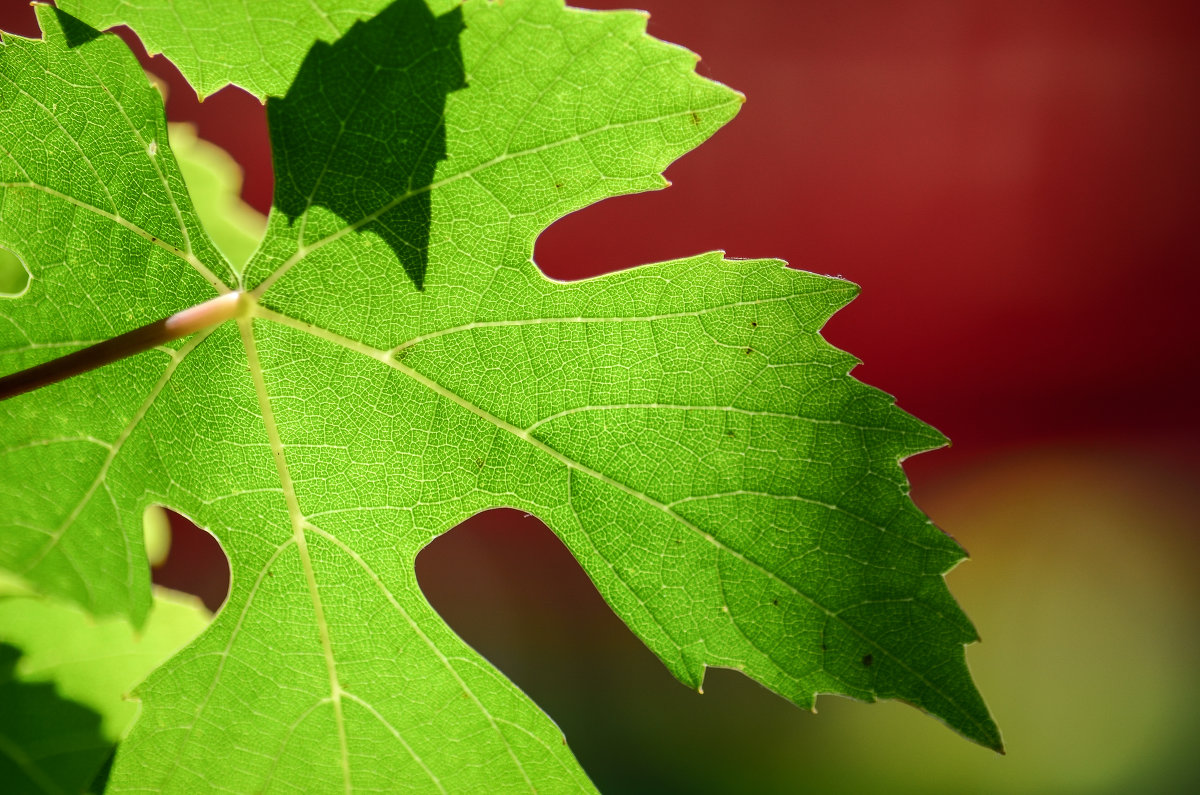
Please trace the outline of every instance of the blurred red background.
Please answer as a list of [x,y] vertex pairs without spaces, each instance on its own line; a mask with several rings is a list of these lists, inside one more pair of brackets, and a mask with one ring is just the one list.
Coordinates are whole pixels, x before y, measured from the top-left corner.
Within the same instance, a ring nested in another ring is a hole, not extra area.
[[[606,201],[555,223],[539,240],[535,260],[549,276],[570,279],[717,248],[737,257],[779,257],[800,268],[849,278],[864,292],[828,324],[826,337],[865,361],[855,373],[955,440],[953,447],[908,461],[916,502],[974,553],[975,561],[950,581],[987,641],[969,652],[984,691],[1009,737],[1010,757],[1000,762],[952,737],[880,707],[833,706],[813,719],[721,672],[702,700],[678,686],[614,619],[563,549],[539,523],[512,512],[490,512],[442,538],[421,556],[421,582],[432,602],[458,630],[549,710],[602,790],[614,791],[849,791],[882,783],[914,791],[1129,791],[1173,791],[1199,779],[1190,747],[1199,699],[1187,670],[1197,661],[1194,569],[1200,430],[1193,384],[1200,366],[1194,307],[1200,294],[1200,4],[1181,0],[923,0],[814,2],[643,0],[653,34],[701,53],[700,72],[744,92],[749,99],[738,119],[668,171],[671,190]],[[168,114],[229,151],[246,169],[243,198],[265,213],[272,194],[263,106],[236,88],[199,102],[163,57],[142,61],[170,84]],[[204,551],[205,537],[181,535],[158,579],[221,599],[222,571]],[[29,8],[14,1],[0,19],[5,30],[36,36]],[[619,8],[632,3],[577,0],[589,8]]]

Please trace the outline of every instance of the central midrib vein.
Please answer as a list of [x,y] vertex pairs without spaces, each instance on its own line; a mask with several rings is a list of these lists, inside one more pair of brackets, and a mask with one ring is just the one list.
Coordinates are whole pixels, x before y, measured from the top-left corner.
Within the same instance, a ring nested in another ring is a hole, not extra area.
[[[264,425],[283,491],[293,532],[292,541],[297,548],[313,605],[330,685],[330,702],[334,709],[341,753],[344,788],[348,794],[353,791],[349,762],[348,741],[342,704],[343,697],[370,707],[344,689],[339,681],[329,628],[315,575],[315,570],[308,548],[306,531],[311,530],[325,536],[362,565],[361,558],[340,542],[312,525],[302,512],[286,460],[284,446],[275,420],[253,331],[253,317],[263,310],[255,304],[251,310],[237,320],[255,387]],[[466,694],[474,701],[503,741],[514,764],[532,792],[534,786],[520,760],[488,711],[445,658],[443,660]],[[440,653],[424,633],[410,619],[410,625],[435,652]],[[433,779],[440,790],[443,786],[418,756],[415,760]]]
[[242,317],[237,321],[245,349],[271,451],[284,494],[293,533],[293,539],[299,554],[314,610],[330,687],[330,701],[333,707],[339,741],[344,790],[348,793],[353,791],[349,762],[348,743],[342,704],[342,689],[339,679],[328,625],[305,534],[306,520],[301,511],[287,464],[284,449],[275,420],[253,332],[251,317]]

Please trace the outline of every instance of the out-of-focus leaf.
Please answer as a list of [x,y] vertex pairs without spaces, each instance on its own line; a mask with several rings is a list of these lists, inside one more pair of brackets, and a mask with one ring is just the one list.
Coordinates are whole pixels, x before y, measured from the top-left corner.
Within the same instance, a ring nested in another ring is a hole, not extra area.
[[0,738],[0,789],[6,792],[78,792],[87,787],[129,729],[139,709],[128,697],[136,685],[205,628],[210,616],[195,599],[170,591],[157,591],[153,609],[144,627],[137,631],[124,619],[94,620],[75,605],[37,597],[0,596]]

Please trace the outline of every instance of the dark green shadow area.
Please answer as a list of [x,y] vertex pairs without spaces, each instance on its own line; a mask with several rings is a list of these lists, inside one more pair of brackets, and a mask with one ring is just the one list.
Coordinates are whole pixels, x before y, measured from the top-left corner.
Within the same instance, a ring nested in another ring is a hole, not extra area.
[[32,683],[18,680],[15,675],[16,664],[23,652],[11,644],[0,644],[0,791],[7,793],[80,792],[104,783],[98,776],[112,756],[113,743],[101,733],[101,716],[89,708],[61,697],[52,683]]
[[56,8],[54,12],[64,33],[68,47],[73,48],[83,45],[99,37],[101,32],[91,27],[82,21]]
[[[428,261],[431,215],[430,185],[438,162],[446,157],[444,114],[447,94],[466,86],[458,38],[464,27],[460,8],[435,18],[422,0],[397,0],[372,20],[357,23],[334,44],[319,42],[310,50],[286,96],[269,100],[267,108],[275,172],[275,205],[292,223],[312,206],[323,206],[351,225],[365,221],[356,231],[378,234],[394,252],[400,266],[419,291],[423,288]],[[311,228],[302,242],[313,242]]]

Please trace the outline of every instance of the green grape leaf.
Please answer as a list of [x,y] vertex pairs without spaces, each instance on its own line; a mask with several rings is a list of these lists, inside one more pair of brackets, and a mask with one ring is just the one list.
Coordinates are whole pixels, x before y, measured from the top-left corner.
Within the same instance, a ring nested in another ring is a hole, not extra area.
[[244,0],[173,0],[169,3],[130,3],[126,0],[59,0],[57,6],[99,30],[125,24],[137,31],[150,54],[165,53],[203,98],[232,83],[261,98],[285,93],[314,42],[333,42],[345,34],[356,21],[367,19],[390,4],[388,0],[272,0],[268,9],[260,2],[249,3]]
[[116,757],[112,789],[395,789],[438,791],[588,791],[592,788],[551,720],[448,628],[423,597],[413,572],[417,553],[438,535],[483,509],[506,505],[540,516],[577,558],[608,603],[681,682],[699,689],[708,665],[738,669],[805,709],[822,693],[907,700],[979,743],[999,749],[1000,736],[967,671],[963,645],[977,639],[942,578],[964,554],[913,505],[899,461],[945,439],[848,374],[856,361],[820,338],[821,325],[856,293],[855,286],[765,260],[737,261],[713,253],[568,284],[545,279],[531,259],[535,237],[556,218],[606,197],[663,187],[662,169],[734,116],[742,97],[694,74],[695,55],[646,36],[644,14],[566,10],[558,0],[398,2],[308,52],[284,96],[268,102],[277,191],[264,240],[244,268],[227,263],[199,225],[167,139],[161,103],[122,44],[59,11],[38,7],[45,42],[8,38],[1,53],[0,243],[19,254],[33,276],[23,296],[0,301],[0,373],[13,372],[235,289],[243,294],[237,319],[0,405],[0,481],[0,567],[97,612],[143,620],[149,599],[140,520],[147,505],[168,504],[217,536],[231,558],[233,590],[209,630],[139,687],[144,712]]
[[142,679],[199,633],[207,625],[209,614],[194,598],[162,589],[155,594],[154,607],[141,631],[136,632],[126,620],[112,618],[97,622],[72,604],[28,596],[0,596],[0,670],[0,749],[0,778],[7,792],[83,792],[137,717],[137,704],[125,698]]

